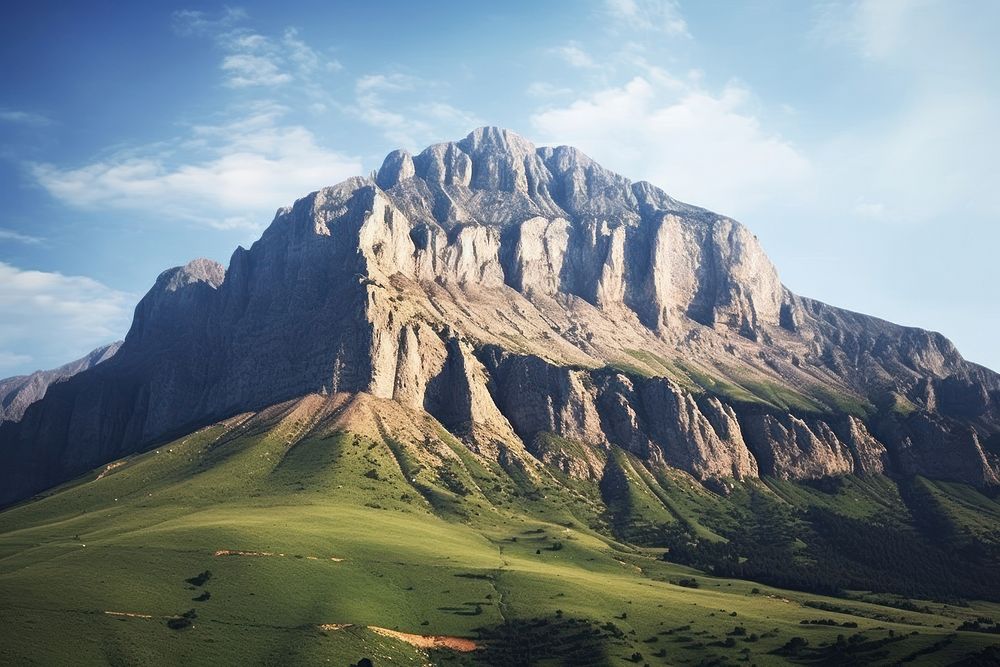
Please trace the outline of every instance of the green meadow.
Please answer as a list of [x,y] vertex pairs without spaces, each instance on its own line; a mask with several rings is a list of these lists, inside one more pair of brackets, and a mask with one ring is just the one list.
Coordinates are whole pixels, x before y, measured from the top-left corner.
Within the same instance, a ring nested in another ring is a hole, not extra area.
[[[436,442],[440,458],[422,459],[420,444],[337,429],[306,436],[301,417],[287,416],[263,423],[233,421],[207,428],[82,478],[0,513],[0,664],[62,664],[351,665],[367,657],[375,665],[475,664],[614,665],[718,664],[951,664],[976,656],[989,660],[1000,635],[958,629],[965,621],[1000,617],[1000,605],[971,599],[946,603],[858,591],[834,597],[777,588],[755,581],[720,577],[664,560],[657,533],[681,525],[707,544],[726,544],[725,533],[741,519],[734,508],[752,493],[792,508],[828,505],[859,518],[906,510],[892,483],[883,478],[855,481],[833,491],[769,479],[720,497],[683,476],[648,470],[624,452],[611,453],[619,484],[604,488],[537,469],[501,466],[474,454],[442,432]],[[964,531],[997,532],[998,503],[967,487],[926,482],[923,489]],[[478,646],[473,652],[414,645],[371,629],[468,639]]]

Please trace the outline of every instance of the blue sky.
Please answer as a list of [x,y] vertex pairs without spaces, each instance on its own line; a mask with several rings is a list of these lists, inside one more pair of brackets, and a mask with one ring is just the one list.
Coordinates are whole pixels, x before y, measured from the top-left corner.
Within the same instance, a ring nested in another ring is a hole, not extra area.
[[789,288],[808,297],[948,334],[967,358],[1000,370],[997,248],[1000,243],[1000,50],[993,33],[1000,22],[1000,3],[991,1],[861,0],[857,2],[596,0],[588,2],[416,3],[303,2],[220,4],[38,2],[4,9],[0,32],[0,377],[60,364],[125,334],[134,305],[161,270],[202,255],[226,263],[234,248],[254,241],[279,207],[317,188],[375,168],[388,150],[460,138],[480,124],[508,126],[540,144],[571,143],[629,178],[651,180],[675,196],[737,218],[757,233]]

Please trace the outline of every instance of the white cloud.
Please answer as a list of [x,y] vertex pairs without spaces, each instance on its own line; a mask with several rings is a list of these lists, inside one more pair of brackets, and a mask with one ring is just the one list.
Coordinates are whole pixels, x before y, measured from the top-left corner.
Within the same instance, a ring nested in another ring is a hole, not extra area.
[[[165,143],[123,151],[80,167],[65,168],[49,164],[34,164],[32,171],[36,179],[53,196],[67,204],[88,209],[110,208],[146,213],[150,218],[182,219],[222,229],[260,228],[278,206],[311,191],[361,173],[360,161],[320,147],[312,133],[300,125],[281,125],[284,108],[264,105],[246,117],[221,125],[194,126],[187,136]],[[186,160],[177,162],[176,154],[183,154]]]
[[373,74],[365,75],[359,78],[356,83],[356,90],[360,95],[374,93],[409,91],[413,90],[420,82],[419,78],[399,73],[392,73],[390,74]]
[[577,43],[572,41],[561,46],[551,49],[552,52],[572,67],[583,69],[592,69],[598,66],[588,53]]
[[311,75],[322,70],[330,72],[336,72],[343,69],[343,65],[335,59],[328,59],[315,49],[310,46],[299,37],[299,31],[294,28],[286,28],[281,42],[289,60],[297,65],[299,71],[306,75]]
[[247,19],[246,11],[240,8],[225,7],[217,17],[213,18],[208,13],[197,10],[176,10],[172,16],[174,31],[182,35],[197,35],[209,33],[214,33],[231,28],[235,25]]
[[36,127],[44,127],[52,124],[51,119],[39,113],[13,109],[5,108],[0,108],[0,122]]
[[318,96],[322,88],[315,79],[322,73],[335,73],[343,68],[336,59],[329,59],[302,39],[298,30],[292,27],[286,28],[280,36],[271,37],[245,27],[249,17],[243,10],[227,8],[218,18],[212,18],[204,12],[188,10],[174,12],[174,26],[177,33],[186,36],[199,36],[211,38],[224,53],[220,68],[225,75],[224,84],[229,88],[279,87],[296,81],[309,95]]
[[620,26],[629,30],[661,33],[670,36],[689,37],[688,28],[676,2],[672,0],[605,0],[605,12]]
[[[355,83],[355,98],[353,104],[340,106],[343,110],[367,124],[380,130],[383,135],[398,146],[412,150],[419,149],[443,136],[453,136],[457,133],[464,133],[483,123],[475,115],[441,100],[442,85],[438,83],[399,73],[362,75]],[[405,109],[405,114],[394,109]]]
[[0,241],[12,241],[32,245],[43,243],[44,239],[32,235],[24,234],[14,230],[4,228],[0,228]]
[[111,288],[88,277],[21,269],[0,261],[0,373],[6,374],[53,367],[79,357],[96,347],[122,337],[127,329],[134,301],[133,296]]
[[680,80],[657,68],[649,68],[645,75],[635,77],[621,87],[613,87],[576,100],[567,105],[540,110],[532,116],[532,123],[544,143],[565,143],[579,147],[606,166],[633,178],[648,180],[681,199],[738,217],[773,199],[789,197],[809,179],[810,162],[788,142],[764,129],[750,108],[749,91],[733,83],[716,95],[689,81]]
[[290,82],[293,77],[289,74],[281,71],[275,63],[267,57],[248,54],[233,54],[225,57],[221,66],[222,70],[227,74],[226,85],[230,87],[239,88],[254,86],[265,86],[278,85]]

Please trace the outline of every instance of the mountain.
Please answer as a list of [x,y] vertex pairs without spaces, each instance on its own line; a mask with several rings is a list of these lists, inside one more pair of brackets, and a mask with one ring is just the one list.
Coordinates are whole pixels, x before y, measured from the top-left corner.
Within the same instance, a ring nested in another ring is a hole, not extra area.
[[19,421],[29,405],[41,399],[52,384],[86,370],[112,357],[120,347],[121,340],[95,349],[83,357],[54,369],[37,371],[28,375],[16,376],[0,380],[0,421]]
[[[650,183],[632,183],[569,147],[539,148],[508,130],[481,127],[459,142],[433,145],[416,156],[395,150],[372,178],[352,178],[283,207],[257,243],[235,251],[227,268],[203,259],[164,272],[138,305],[125,342],[112,359],[54,386],[16,422],[0,426],[1,503],[13,502],[93,467],[233,415],[313,392],[369,394],[427,412],[481,456],[546,462],[579,478],[601,478],[608,446],[619,446],[655,466],[678,468],[709,484],[763,475],[796,480],[868,472],[926,476],[987,487],[997,485],[1000,441],[1000,375],[966,361],[941,334],[896,325],[796,295],[786,288],[753,234],[733,219],[676,201]],[[576,442],[574,449],[548,444],[545,433]]]
[[993,372],[965,361],[944,337],[807,300],[786,289],[752,233],[731,219],[674,200],[650,184],[631,183],[570,148],[538,148],[509,131],[483,127],[459,142],[432,146],[416,156],[394,151],[376,173],[312,193],[283,210],[251,249],[237,248],[227,269],[203,258],[164,272],[137,306],[132,327],[115,356],[52,386],[18,420],[0,424],[0,527],[0,664],[345,664],[361,665],[996,664],[1000,594],[999,379]]

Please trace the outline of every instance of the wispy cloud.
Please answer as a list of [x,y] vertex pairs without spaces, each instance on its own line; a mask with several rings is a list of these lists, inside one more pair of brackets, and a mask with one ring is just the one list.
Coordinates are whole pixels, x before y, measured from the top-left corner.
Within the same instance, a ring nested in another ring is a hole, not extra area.
[[287,108],[275,105],[261,105],[245,116],[220,125],[202,125],[191,127],[188,134],[169,142],[132,148],[79,167],[64,168],[49,164],[35,164],[31,170],[36,179],[53,196],[71,206],[90,209],[107,208],[144,212],[149,217],[186,220],[221,229],[260,228],[278,205],[292,201],[303,194],[361,172],[360,161],[320,146],[312,133],[302,126],[282,124]]
[[552,48],[550,51],[572,67],[584,69],[592,69],[597,67],[597,64],[591,56],[582,48],[580,44],[574,41],[571,41],[560,46]]
[[673,0],[605,0],[605,12],[618,27],[633,31],[649,32],[678,37],[690,37],[687,24],[682,15],[677,3]]
[[268,57],[246,53],[240,53],[226,56],[222,63],[221,68],[227,77],[225,85],[235,88],[241,88],[255,86],[270,86],[284,84],[292,81],[292,76],[286,72],[282,72],[274,61]]
[[328,58],[307,43],[296,28],[290,27],[278,35],[263,34],[247,26],[249,17],[244,10],[228,8],[215,18],[201,11],[185,10],[174,12],[174,30],[183,36],[198,36],[211,38],[224,54],[220,66],[226,86],[232,88],[271,88],[297,82],[308,92],[314,93],[322,89],[315,85],[314,79],[318,74],[337,72],[343,67],[336,59]]
[[5,108],[0,108],[0,122],[14,124],[36,127],[44,127],[52,124],[52,120],[45,115],[34,112]]
[[21,233],[14,230],[4,228],[0,228],[0,241],[12,241],[32,245],[43,243],[44,239],[31,235]]
[[647,66],[644,73],[619,86],[607,88],[560,106],[543,109],[532,116],[532,123],[545,143],[564,143],[585,147],[596,159],[627,174],[651,181],[677,197],[732,215],[742,215],[771,199],[789,197],[808,179],[811,167],[806,157],[793,144],[766,130],[753,111],[752,97],[745,87],[732,82],[717,93],[704,89],[696,80],[676,78],[659,68]]
[[27,368],[28,364],[48,368],[81,356],[95,347],[122,337],[127,329],[134,300],[133,295],[117,290],[85,276],[69,276],[59,273],[21,269],[0,261],[0,373],[25,372],[36,368]]
[[241,8],[225,7],[220,13],[213,15],[203,11],[186,9],[175,11],[172,17],[174,31],[183,36],[213,34],[231,29],[248,18],[246,11]]
[[[355,98],[353,104],[342,106],[343,110],[369,125],[378,129],[385,137],[399,146],[412,150],[420,148],[442,136],[451,136],[457,133],[463,133],[482,123],[476,116],[441,99],[443,86],[439,83],[400,73],[379,73],[366,75],[357,79],[355,85]],[[405,109],[405,115],[396,109]]]

